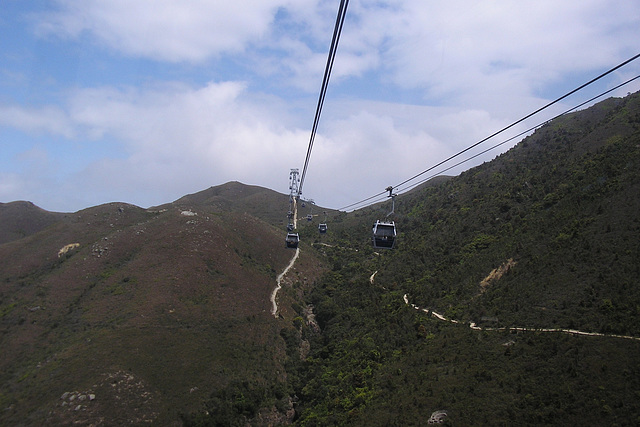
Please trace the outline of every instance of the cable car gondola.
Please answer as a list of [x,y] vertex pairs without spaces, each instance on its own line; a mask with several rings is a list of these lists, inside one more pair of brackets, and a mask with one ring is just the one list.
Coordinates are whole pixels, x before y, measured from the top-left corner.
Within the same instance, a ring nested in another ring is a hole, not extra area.
[[300,234],[296,233],[288,232],[285,241],[287,249],[288,248],[296,248],[298,247],[299,239],[299,235]]
[[379,220],[373,225],[372,232],[372,242],[374,248],[378,248],[393,249],[395,243],[396,233],[396,229],[394,221],[384,222]]
[[319,233],[323,234],[327,232],[328,228],[327,223],[327,213],[328,212],[324,211],[324,220],[319,224],[318,229]]
[[[314,200],[312,199],[308,199],[307,202],[310,206],[310,210],[308,214],[306,215],[306,219],[309,221],[313,221],[313,207],[315,204]],[[304,208],[304,203],[303,206]]]
[[[397,233],[396,227],[394,221],[383,221],[377,220],[372,229],[372,239],[373,247],[376,248],[393,249]],[[395,194],[392,193],[393,187],[390,186],[386,188],[392,200],[392,209],[387,215],[387,217],[391,216],[395,210]]]

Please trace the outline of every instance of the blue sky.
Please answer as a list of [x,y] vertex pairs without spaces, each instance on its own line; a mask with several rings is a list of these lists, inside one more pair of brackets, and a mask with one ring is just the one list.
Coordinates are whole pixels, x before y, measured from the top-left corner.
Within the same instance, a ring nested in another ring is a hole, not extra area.
[[[289,170],[303,166],[339,0],[245,0],[237,3],[206,0],[63,0],[43,1],[3,0],[0,4],[0,202],[28,200],[47,210],[69,212],[116,200],[147,207],[169,202],[182,196],[233,180],[287,193]],[[302,194],[324,207],[340,208],[373,195],[424,170],[640,52],[640,1],[602,0],[564,1],[548,0],[498,1],[351,0]],[[640,59],[485,145],[497,143],[640,73]],[[485,155],[448,174],[496,157],[499,151]],[[637,81],[612,94],[618,97],[640,89]]]

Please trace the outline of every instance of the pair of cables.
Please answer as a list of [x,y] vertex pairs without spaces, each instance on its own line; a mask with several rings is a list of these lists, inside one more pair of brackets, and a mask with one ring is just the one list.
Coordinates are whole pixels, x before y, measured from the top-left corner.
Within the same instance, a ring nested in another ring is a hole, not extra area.
[[439,172],[421,180],[418,182],[403,188],[398,188],[398,192],[405,192],[439,175],[465,163],[505,144],[534,130],[539,128],[560,117],[575,111],[581,107],[594,101],[640,78],[640,75],[639,75],[619,84],[614,87],[591,98],[545,121],[522,132],[478,153],[442,170]]
[[322,84],[310,137],[308,148],[304,165],[299,184],[297,198],[301,195],[306,174],[319,122],[330,77],[334,62],[341,33],[345,18],[349,0],[341,0],[340,6],[337,16],[330,48],[326,65]]
[[[400,191],[406,191],[438,175],[466,162],[502,145],[552,120],[576,109],[606,94],[639,78],[640,76],[635,77],[570,109],[559,115],[527,130],[463,161],[447,168],[417,183],[401,189],[400,187],[416,179],[489,140],[531,117],[590,85],[640,57],[640,54],[638,54],[623,62],[549,103],[505,127],[499,130],[442,161],[390,188]],[[384,191],[376,194],[367,198],[343,207],[338,210],[355,209],[356,206],[363,207],[367,206],[381,200],[379,198],[387,193],[388,188]]]

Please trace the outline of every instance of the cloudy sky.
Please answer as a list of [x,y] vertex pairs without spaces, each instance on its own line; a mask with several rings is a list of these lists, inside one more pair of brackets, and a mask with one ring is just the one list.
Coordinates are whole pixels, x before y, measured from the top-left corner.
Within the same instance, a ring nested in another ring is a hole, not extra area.
[[[339,0],[243,0],[235,2],[215,0],[1,0],[0,5],[0,202],[26,199],[47,210],[67,212],[118,200],[147,207],[172,201],[182,196],[233,180],[288,193],[289,169],[303,167]],[[505,0],[499,1],[351,0],[302,193],[324,207],[340,208],[384,191],[515,121],[640,52],[640,0]],[[640,73],[640,60],[635,61],[476,150],[495,144]],[[490,159],[514,144],[510,143],[465,165],[462,170]],[[611,94],[620,97],[640,89],[637,81]]]

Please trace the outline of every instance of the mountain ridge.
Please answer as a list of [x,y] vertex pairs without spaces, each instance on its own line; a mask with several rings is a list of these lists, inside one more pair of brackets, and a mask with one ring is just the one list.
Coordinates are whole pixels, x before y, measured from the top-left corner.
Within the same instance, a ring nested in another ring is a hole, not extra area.
[[[0,244],[5,243],[31,235],[68,217],[93,209],[98,209],[102,206],[116,205],[154,212],[179,207],[186,209],[195,207],[218,211],[246,213],[261,219],[275,226],[286,228],[286,215],[289,196],[264,187],[246,184],[236,181],[229,182],[198,191],[181,197],[172,202],[146,208],[124,202],[110,202],[68,213],[47,211],[28,201],[17,201],[6,203],[0,203]],[[316,212],[327,212],[334,215],[338,212],[332,209],[315,206]],[[310,213],[311,205],[299,209],[300,215],[305,216]]]
[[37,232],[56,222],[62,218],[65,214],[46,211],[38,207],[31,202],[25,201],[15,201],[7,203],[0,203],[0,233],[0,244],[19,239]]

